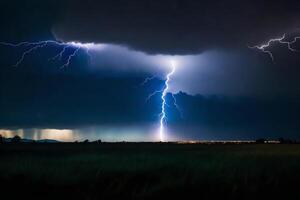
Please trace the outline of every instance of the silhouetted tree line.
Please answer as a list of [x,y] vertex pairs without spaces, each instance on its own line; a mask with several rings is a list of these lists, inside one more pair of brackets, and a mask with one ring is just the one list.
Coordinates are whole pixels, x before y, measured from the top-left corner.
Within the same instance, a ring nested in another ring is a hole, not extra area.
[[296,140],[287,139],[281,138],[279,138],[278,141],[282,144],[299,144],[300,142]]
[[[283,144],[299,144],[300,142],[300,141],[296,140],[289,139],[285,139],[281,137],[282,138],[278,138],[278,140],[276,140],[278,143]],[[269,140],[264,138],[260,138],[256,140],[256,143],[258,144],[273,143]]]
[[[20,136],[17,135],[15,136],[12,138],[11,137],[10,143],[20,143],[22,139]],[[6,143],[6,138],[1,135],[0,136],[0,144],[5,143]]]
[[15,136],[11,139],[11,143],[20,143],[21,141],[21,137],[17,135]]
[[259,144],[263,144],[268,142],[268,140],[263,138],[260,138],[256,140],[256,143]]
[[[0,136],[0,144],[7,143],[21,143],[25,141],[21,138],[21,137],[17,135],[11,138],[6,138],[1,135]],[[74,141],[74,143],[95,143],[99,144],[103,142],[100,139],[95,141],[90,141],[86,139],[87,140],[81,141],[83,142]],[[33,140],[29,140],[29,142],[34,143],[38,142],[39,141]]]
[[[10,138],[9,142],[6,138],[1,135],[0,136],[0,144],[7,143],[20,143],[22,142],[22,138],[21,137],[17,135],[12,138]],[[275,141],[281,144],[300,144],[300,141],[296,140],[286,139],[281,137]],[[263,138],[260,138],[255,141],[256,144],[262,144],[271,143],[274,141]],[[90,141],[87,139],[81,142],[75,141],[73,142],[75,143],[87,143],[85,144],[92,143],[100,144],[103,142],[100,139],[95,141]],[[32,140],[32,141],[33,143],[38,141]]]
[[99,144],[103,142],[100,140],[101,139],[94,141],[90,141],[87,139],[82,142],[84,143],[95,143]]

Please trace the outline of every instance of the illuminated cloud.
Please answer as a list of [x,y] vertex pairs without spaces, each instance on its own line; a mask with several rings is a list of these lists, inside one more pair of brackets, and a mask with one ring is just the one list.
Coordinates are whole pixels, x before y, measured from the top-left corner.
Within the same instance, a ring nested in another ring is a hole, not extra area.
[[234,49],[244,47],[248,44],[258,44],[268,38],[287,32],[295,30],[299,25],[299,12],[296,8],[297,0],[289,0],[284,2],[276,1],[267,1],[263,3],[259,0],[247,0],[243,1],[231,0],[225,2],[187,0],[183,1],[173,0],[167,0],[160,2],[144,0],[130,2],[123,0],[117,2],[92,0],[88,3],[76,0],[66,6],[64,11],[61,14],[62,18],[52,26],[52,31],[56,38],[66,41],[76,41],[115,44],[127,46],[134,49],[152,54],[181,55],[198,54],[211,49],[220,48]]

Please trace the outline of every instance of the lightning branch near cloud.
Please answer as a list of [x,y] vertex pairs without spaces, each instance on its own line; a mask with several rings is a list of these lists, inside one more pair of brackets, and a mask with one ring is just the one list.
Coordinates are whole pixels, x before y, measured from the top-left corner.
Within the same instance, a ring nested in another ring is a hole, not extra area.
[[286,34],[284,34],[280,37],[274,38],[272,38],[265,43],[260,45],[252,46],[247,46],[252,49],[256,49],[268,54],[274,63],[274,57],[271,51],[272,50],[269,50],[274,43],[285,44],[289,51],[295,52],[298,51],[297,49],[293,48],[293,44],[294,46],[295,44],[300,37],[300,36],[297,36],[293,37],[289,42],[287,39]]
[[[94,45],[93,43],[89,43],[69,42],[60,42],[53,40],[44,40],[46,41],[32,42],[22,42],[14,44],[15,43],[0,42],[0,45],[3,45],[15,48],[18,47],[26,48],[21,55],[14,65],[12,65],[16,67],[20,65],[28,55],[39,49],[42,49],[49,46],[54,46],[59,49],[59,50],[58,54],[49,59],[49,61],[53,61],[57,59],[62,60],[65,55],[66,58],[60,68],[64,68],[69,66],[73,58],[78,54],[80,50],[84,50],[89,56],[89,49],[93,47]],[[67,55],[67,50],[72,51],[68,54]]]

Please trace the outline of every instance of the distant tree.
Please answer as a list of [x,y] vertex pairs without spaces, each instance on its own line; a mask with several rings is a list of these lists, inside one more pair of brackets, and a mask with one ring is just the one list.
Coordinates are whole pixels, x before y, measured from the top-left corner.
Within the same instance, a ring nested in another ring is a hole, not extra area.
[[297,143],[297,141],[294,141],[290,139],[279,138],[278,141],[282,144],[290,144]]
[[257,139],[256,142],[258,144],[263,144],[267,142],[267,140],[263,138],[259,138],[261,139]]
[[284,144],[285,143],[285,139],[281,137],[282,138],[278,138],[279,143]]
[[87,139],[82,142],[84,143],[89,143],[89,140]]
[[19,143],[21,141],[21,137],[17,135],[15,136],[11,139],[12,144],[13,143]]

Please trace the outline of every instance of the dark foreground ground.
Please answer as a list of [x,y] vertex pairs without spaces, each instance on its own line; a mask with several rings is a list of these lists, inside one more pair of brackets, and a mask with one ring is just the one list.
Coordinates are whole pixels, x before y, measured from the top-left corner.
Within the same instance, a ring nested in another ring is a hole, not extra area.
[[131,144],[127,143],[113,144],[0,144],[0,192],[1,199],[51,199],[167,199],[257,199],[257,197],[268,199],[274,198],[291,199],[300,199],[300,145],[268,144],[242,144],[238,145],[220,144],[209,145],[201,144]]

